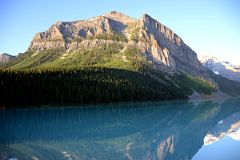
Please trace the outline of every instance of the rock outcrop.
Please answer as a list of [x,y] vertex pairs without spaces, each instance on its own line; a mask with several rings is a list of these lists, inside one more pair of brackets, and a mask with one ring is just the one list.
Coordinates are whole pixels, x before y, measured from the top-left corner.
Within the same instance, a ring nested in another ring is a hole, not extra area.
[[16,58],[16,56],[13,56],[6,53],[2,53],[1,55],[0,53],[0,64],[2,62],[3,63],[8,62]]
[[135,19],[118,12],[112,11],[113,12],[89,19],[71,22],[58,22],[52,25],[47,31],[36,34],[33,39],[28,50],[31,51],[39,51],[47,49],[53,49],[62,48],[68,51],[73,50],[79,50],[83,48],[95,47],[99,47],[102,45],[110,43],[120,43],[126,47],[130,46],[134,46],[141,50],[141,51],[155,66],[157,68],[164,71],[174,71],[176,70],[196,75],[207,76],[208,74],[207,69],[204,68],[198,60],[195,52],[183,42],[183,40],[170,29],[149,16],[150,15],[145,14],[139,19]]

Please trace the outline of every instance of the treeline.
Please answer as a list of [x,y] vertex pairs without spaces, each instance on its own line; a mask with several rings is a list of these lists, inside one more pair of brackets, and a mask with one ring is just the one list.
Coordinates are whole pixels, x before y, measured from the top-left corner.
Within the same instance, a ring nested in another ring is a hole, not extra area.
[[172,83],[164,83],[144,72],[137,72],[119,69],[105,68],[84,68],[72,70],[68,69],[28,70],[12,70],[4,69],[0,70],[0,106],[20,106],[43,105],[68,105],[98,103],[118,102],[127,101],[160,100],[179,99],[186,99],[188,94],[191,92],[189,88],[178,88]]

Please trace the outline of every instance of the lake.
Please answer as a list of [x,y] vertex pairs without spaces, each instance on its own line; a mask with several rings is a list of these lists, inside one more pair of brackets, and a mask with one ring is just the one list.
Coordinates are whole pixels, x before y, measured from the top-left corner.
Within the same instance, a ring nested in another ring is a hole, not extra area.
[[240,99],[232,99],[224,101],[203,101],[189,102],[183,101],[161,102],[131,103],[126,103],[110,105],[103,105],[71,107],[72,106],[60,107],[45,107],[41,108],[0,110],[0,159],[23,160],[50,160],[54,159],[77,160],[86,159],[92,160],[96,159],[105,160],[136,160],[146,159],[171,160],[191,159],[195,160],[240,160]]

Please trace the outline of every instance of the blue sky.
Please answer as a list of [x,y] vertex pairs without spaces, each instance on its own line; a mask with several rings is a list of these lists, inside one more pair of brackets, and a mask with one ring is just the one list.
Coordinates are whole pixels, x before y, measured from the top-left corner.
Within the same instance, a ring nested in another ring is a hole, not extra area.
[[47,30],[51,25],[57,21],[69,21],[85,19],[106,13],[115,10],[123,13],[135,18],[139,18],[142,14],[147,13],[162,23],[169,27],[184,40],[184,42],[199,54],[209,54],[235,62],[240,64],[240,1],[236,0],[182,0],[184,1],[176,0],[122,0],[123,1],[115,0],[77,0],[75,1],[67,0],[0,0],[0,18],[1,22],[0,29],[0,52],[4,52],[16,55],[20,52],[26,51],[35,33]]

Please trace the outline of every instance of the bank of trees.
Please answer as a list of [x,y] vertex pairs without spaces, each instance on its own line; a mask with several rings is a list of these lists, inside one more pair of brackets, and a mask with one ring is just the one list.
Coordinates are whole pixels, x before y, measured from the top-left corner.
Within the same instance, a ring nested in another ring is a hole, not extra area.
[[119,69],[105,68],[85,68],[74,70],[68,69],[28,70],[0,70],[0,106],[20,106],[43,105],[64,105],[68,104],[70,105],[79,104],[100,103],[130,101],[153,100],[157,100],[178,99],[187,98],[187,94],[178,89],[172,83],[165,84],[153,78],[146,73],[143,73]]

